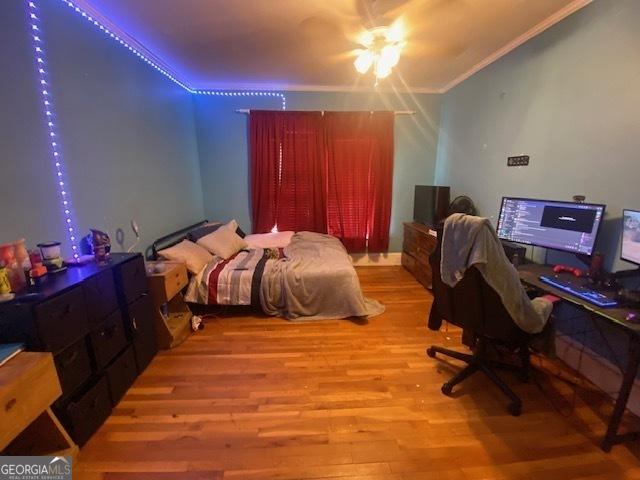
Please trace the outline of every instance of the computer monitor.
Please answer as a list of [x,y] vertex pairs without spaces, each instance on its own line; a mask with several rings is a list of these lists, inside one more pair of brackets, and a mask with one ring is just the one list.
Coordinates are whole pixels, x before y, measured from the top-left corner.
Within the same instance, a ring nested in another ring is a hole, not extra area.
[[621,254],[621,259],[635,264],[640,266],[640,211],[625,209],[623,212],[623,228]]
[[606,205],[557,201],[504,197],[502,202],[497,230],[499,238],[514,242],[538,246],[580,254],[592,255],[593,250]]

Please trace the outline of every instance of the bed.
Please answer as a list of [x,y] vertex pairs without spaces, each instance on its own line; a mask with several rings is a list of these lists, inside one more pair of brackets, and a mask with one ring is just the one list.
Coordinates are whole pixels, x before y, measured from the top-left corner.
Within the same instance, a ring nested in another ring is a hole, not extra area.
[[[225,259],[216,255],[191,277],[185,298],[187,302],[202,305],[250,305],[259,307],[267,314],[297,320],[333,319],[353,317],[369,317],[381,314],[385,310],[382,304],[363,295],[358,278],[349,256],[339,240],[329,235],[312,232],[291,232],[291,236],[281,235],[274,243],[272,234],[247,236],[246,247]],[[201,222],[157,240],[152,247],[152,257],[157,258],[169,246],[182,241],[189,236],[189,232],[202,226],[206,222]]]

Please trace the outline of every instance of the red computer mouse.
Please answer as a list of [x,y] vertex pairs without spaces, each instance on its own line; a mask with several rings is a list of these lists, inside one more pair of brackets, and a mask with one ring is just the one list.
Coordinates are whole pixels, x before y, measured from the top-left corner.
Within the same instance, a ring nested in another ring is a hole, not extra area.
[[555,265],[553,269],[554,273],[558,273],[567,272],[571,273],[575,276],[578,277],[582,277],[583,275],[583,271],[578,268],[565,265],[557,264],[559,265]]

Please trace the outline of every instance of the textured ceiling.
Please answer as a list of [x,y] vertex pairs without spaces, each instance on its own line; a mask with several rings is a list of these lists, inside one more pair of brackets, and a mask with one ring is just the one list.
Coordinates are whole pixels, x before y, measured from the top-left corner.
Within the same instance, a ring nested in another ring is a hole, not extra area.
[[318,90],[370,89],[374,78],[357,74],[352,64],[357,35],[364,27],[389,24],[401,16],[407,30],[407,44],[393,75],[382,86],[404,87],[427,92],[443,91],[501,55],[589,2],[591,0],[83,0],[82,2],[154,54],[194,88],[253,88]]

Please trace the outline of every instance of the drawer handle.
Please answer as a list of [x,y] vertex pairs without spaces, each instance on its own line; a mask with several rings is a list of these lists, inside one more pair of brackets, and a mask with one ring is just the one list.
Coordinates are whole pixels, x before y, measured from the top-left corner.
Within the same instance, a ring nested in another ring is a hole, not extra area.
[[132,319],[132,324],[133,330],[137,331],[138,330],[136,318],[134,316]]
[[5,405],[5,411],[7,412],[9,411],[16,405],[17,401],[15,398],[10,399]]
[[51,316],[56,320],[60,320],[69,315],[72,311],[72,306],[71,304],[67,304],[64,308],[56,312],[52,312]]
[[67,367],[75,362],[78,356],[78,351],[74,351],[68,358],[61,362],[61,366],[64,368],[65,367]]

